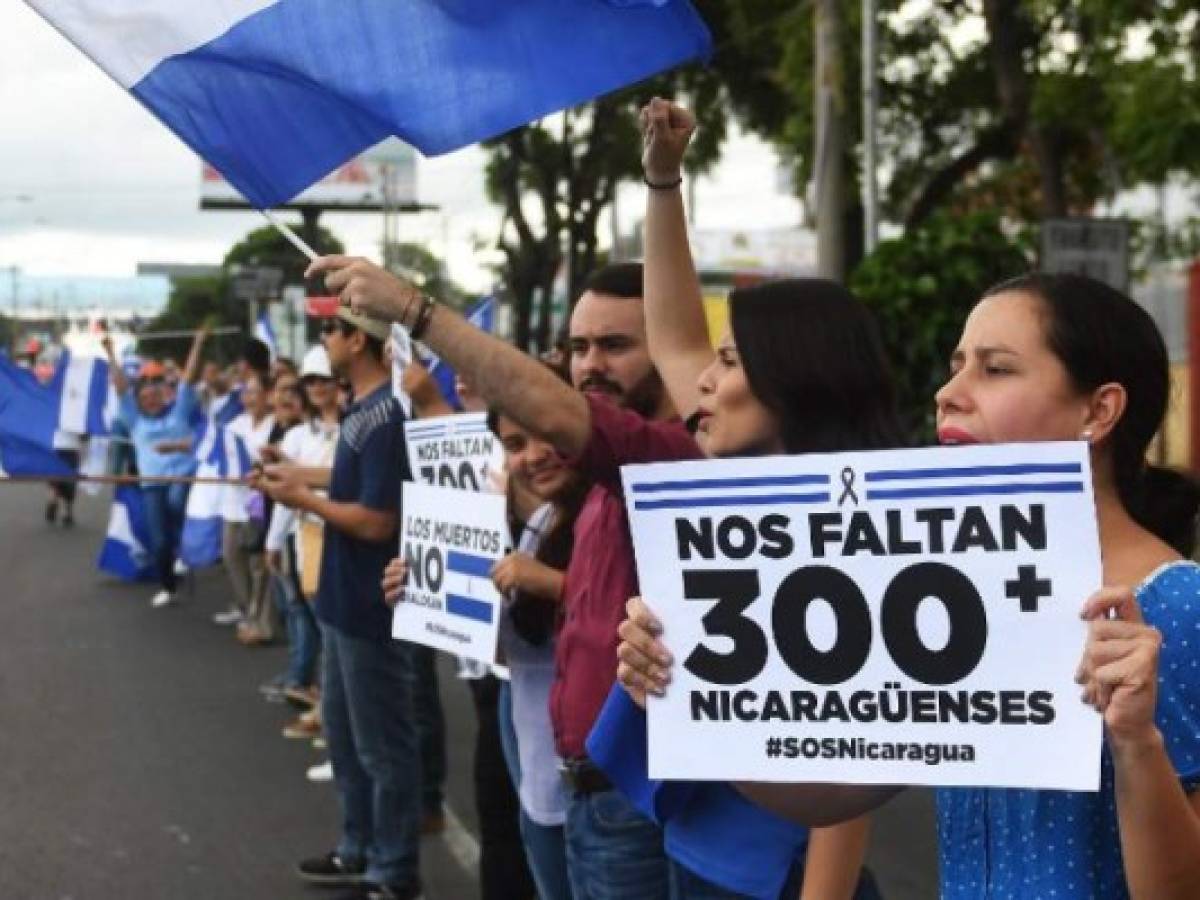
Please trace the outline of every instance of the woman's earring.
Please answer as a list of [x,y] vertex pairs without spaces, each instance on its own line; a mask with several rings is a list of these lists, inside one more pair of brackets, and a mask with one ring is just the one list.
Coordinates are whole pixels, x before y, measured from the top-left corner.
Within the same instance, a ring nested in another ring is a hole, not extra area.
[[1091,429],[1085,429],[1081,434],[1081,439],[1091,444],[1093,437],[1093,433]]

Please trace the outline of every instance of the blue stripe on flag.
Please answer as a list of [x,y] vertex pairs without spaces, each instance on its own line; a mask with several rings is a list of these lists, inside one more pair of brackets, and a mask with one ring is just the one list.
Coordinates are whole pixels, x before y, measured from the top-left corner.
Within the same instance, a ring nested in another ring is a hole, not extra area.
[[1033,464],[989,465],[980,466],[899,470],[883,470],[865,473],[865,481],[872,482],[902,480],[984,477],[993,476],[1043,474],[1081,474],[1082,469],[1079,463],[1035,463]]
[[644,511],[707,507],[786,505],[830,502],[830,494],[826,492],[818,493],[771,495],[744,495],[705,497],[693,497],[656,500],[635,500],[635,510]]
[[491,623],[494,609],[493,604],[473,598],[460,595],[448,594],[446,598],[446,610],[451,614],[476,621],[487,623]]
[[142,493],[136,486],[120,485],[114,493],[106,536],[97,559],[97,569],[127,581],[144,581],[151,580],[156,576],[155,565],[150,552],[149,531],[145,516]]
[[1081,493],[1085,489],[1082,482],[1031,482],[987,485],[977,484],[971,485],[867,490],[867,500],[987,496],[1025,494],[1041,494]]
[[32,373],[16,365],[9,358],[0,356],[0,467],[10,475],[70,475],[73,470],[56,455],[53,446],[53,437],[59,423],[61,391],[61,379],[57,388],[40,384]]
[[[358,153],[394,133],[429,156],[459,149],[711,53],[711,35],[687,0],[665,3],[622,0],[524,0],[518,3],[488,0],[402,0],[279,0],[236,22],[213,41],[165,59],[130,90],[260,210],[284,203]],[[161,0],[165,18],[173,5]]]
[[447,571],[455,573],[486,578],[490,577],[491,570],[495,564],[494,560],[484,557],[451,550],[447,555]]
[[632,493],[653,493],[669,491],[694,491],[714,489],[787,486],[829,485],[829,477],[824,475],[795,475],[793,476],[774,476],[653,482],[632,485]]

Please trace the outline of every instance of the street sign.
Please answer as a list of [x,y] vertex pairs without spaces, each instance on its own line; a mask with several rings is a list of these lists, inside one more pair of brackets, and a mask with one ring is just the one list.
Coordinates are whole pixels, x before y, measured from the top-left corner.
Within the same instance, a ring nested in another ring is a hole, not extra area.
[[1087,275],[1124,292],[1129,291],[1129,222],[1117,219],[1062,218],[1043,220],[1041,228],[1041,270],[1050,273],[1071,273]]

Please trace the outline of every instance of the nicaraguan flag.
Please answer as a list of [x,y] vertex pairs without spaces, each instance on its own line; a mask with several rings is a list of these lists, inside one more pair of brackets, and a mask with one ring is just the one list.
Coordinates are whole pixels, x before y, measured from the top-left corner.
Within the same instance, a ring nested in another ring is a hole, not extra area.
[[108,362],[98,358],[64,353],[50,387],[57,393],[59,406],[58,430],[81,435],[106,435],[110,433],[113,419],[119,410],[119,400],[110,382]]
[[712,36],[688,0],[207,0],[188,4],[164,0],[25,0],[32,7],[137,98],[259,208],[273,207],[291,198],[359,152],[394,134],[429,155],[455,150],[710,53]]
[[122,485],[117,488],[114,494],[107,533],[97,561],[97,566],[100,570],[127,581],[142,581],[153,580],[156,574],[150,546],[141,492],[136,486]]
[[[179,556],[184,563],[193,568],[207,567],[220,561],[222,554],[221,548],[224,519],[221,513],[224,485],[199,482],[192,485],[187,501],[184,524],[181,533]],[[201,463],[195,474],[198,478],[215,477],[219,474],[215,462]]]
[[[444,364],[439,356],[427,351],[426,358],[427,369],[439,387],[443,397],[457,410],[462,406],[455,387],[455,371],[450,365]],[[495,325],[496,299],[493,295],[480,299],[467,313],[466,318],[471,324],[488,333],[492,333]]]
[[38,475],[73,475],[73,470],[56,455],[53,446],[54,433],[59,426],[60,407],[58,391],[51,385],[42,385],[31,372],[18,366],[6,356],[0,358],[0,469],[9,476]]
[[271,359],[274,360],[278,354],[276,337],[268,313],[264,310],[259,313],[253,329],[254,337],[267,346]]
[[[223,511],[230,485],[206,483],[201,481],[193,484],[189,493],[180,543],[180,559],[191,568],[200,568],[216,564],[222,558],[222,534],[225,518]],[[250,471],[252,461],[243,440],[223,426],[209,421],[200,435],[194,451],[198,464],[196,478],[242,478]],[[240,400],[230,394],[232,399],[240,408]]]

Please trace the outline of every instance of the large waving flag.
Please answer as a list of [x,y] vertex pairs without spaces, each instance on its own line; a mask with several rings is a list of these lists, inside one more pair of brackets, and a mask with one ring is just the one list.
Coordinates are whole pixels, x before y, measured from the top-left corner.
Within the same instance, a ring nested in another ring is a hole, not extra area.
[[206,0],[185,4],[170,0],[25,0],[139,100],[260,209],[281,204],[361,151],[394,133],[429,155],[460,148],[710,53],[712,37],[688,0]]
[[155,566],[150,550],[149,535],[140,488],[122,484],[115,491],[110,512],[110,519],[105,539],[97,561],[97,566],[100,570],[127,581],[141,581],[152,580],[155,576]]

